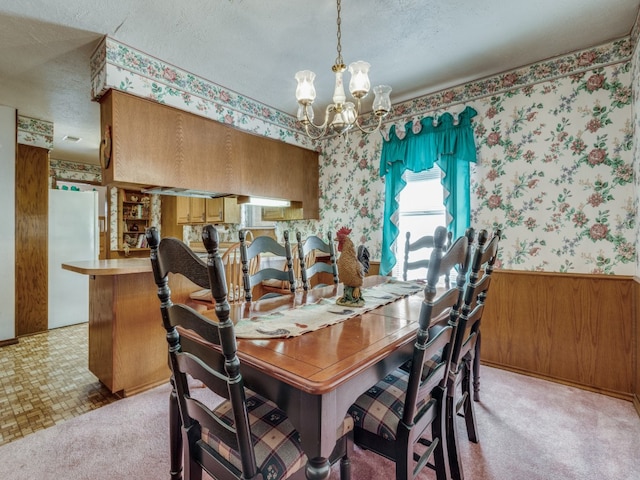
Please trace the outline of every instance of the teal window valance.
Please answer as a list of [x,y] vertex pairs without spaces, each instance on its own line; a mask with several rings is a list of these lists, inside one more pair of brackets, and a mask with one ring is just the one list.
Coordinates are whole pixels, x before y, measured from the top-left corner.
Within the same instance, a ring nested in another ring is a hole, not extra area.
[[444,113],[435,123],[433,117],[426,117],[420,120],[421,130],[414,134],[413,120],[405,125],[405,135],[402,139],[397,136],[395,125],[390,128],[389,139],[383,142],[380,165],[380,175],[385,178],[385,201],[383,225],[382,254],[380,270],[381,274],[386,275],[390,273],[397,261],[391,247],[397,238],[399,231],[396,220],[399,205],[398,198],[406,183],[402,176],[405,170],[416,172],[427,170],[437,164],[443,172],[441,182],[445,192],[444,204],[450,224],[446,226],[455,238],[463,235],[470,222],[470,162],[476,162],[476,149],[471,120],[478,113],[468,105],[458,116],[457,124],[450,113]]

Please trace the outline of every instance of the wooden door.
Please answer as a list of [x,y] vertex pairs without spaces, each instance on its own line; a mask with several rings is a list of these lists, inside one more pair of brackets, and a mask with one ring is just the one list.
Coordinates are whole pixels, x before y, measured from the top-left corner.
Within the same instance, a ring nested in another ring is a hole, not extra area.
[[16,192],[15,219],[15,331],[17,337],[48,330],[48,199],[49,155],[47,149],[19,144],[17,150],[16,179],[15,184]]

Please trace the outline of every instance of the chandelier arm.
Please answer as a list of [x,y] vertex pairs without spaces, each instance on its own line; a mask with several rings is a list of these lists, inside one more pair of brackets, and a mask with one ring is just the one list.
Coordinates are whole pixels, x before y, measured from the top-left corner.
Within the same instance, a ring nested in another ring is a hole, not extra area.
[[[334,108],[334,105],[329,105],[325,110],[324,122],[320,125],[316,125],[316,124],[312,122],[307,113],[307,107],[304,108],[304,120],[303,124],[306,132],[309,137],[314,140],[318,139],[323,136],[326,132],[329,121],[329,117]],[[318,136],[312,135],[310,130],[310,126],[319,132]]]
[[[305,124],[304,127],[305,127],[305,131],[308,137],[312,140],[317,140],[321,138],[324,134],[326,130],[326,127],[323,129],[319,131],[318,135],[313,135],[310,130],[309,128],[309,124]],[[316,126],[312,124],[314,127]]]
[[383,116],[377,116],[378,120],[377,125],[374,127],[370,129],[366,129],[362,127],[358,121],[359,116],[354,122],[354,125],[362,132],[365,134],[370,134],[380,129],[382,122]]

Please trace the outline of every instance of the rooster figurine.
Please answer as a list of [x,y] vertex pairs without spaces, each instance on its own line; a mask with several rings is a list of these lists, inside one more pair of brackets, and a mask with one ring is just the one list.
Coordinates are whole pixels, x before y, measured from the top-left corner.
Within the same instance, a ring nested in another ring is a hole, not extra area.
[[359,248],[360,254],[356,253],[356,249],[351,239],[347,236],[351,233],[351,229],[343,227],[337,233],[338,251],[340,255],[337,261],[337,265],[339,274],[339,279],[343,284],[343,296],[336,301],[337,305],[346,306],[359,307],[364,305],[365,301],[361,294],[361,289],[364,277],[368,269],[368,251],[364,248]]

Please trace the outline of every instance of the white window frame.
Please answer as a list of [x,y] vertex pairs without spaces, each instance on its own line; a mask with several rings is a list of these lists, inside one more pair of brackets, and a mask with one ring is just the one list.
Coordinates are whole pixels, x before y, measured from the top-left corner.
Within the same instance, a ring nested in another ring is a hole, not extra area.
[[[393,277],[402,278],[404,259],[404,251],[406,232],[409,228],[413,241],[424,235],[432,235],[437,226],[446,226],[446,212],[444,204],[444,190],[441,184],[442,171],[435,164],[434,167],[426,171],[416,173],[408,171],[404,172],[404,178],[407,184],[400,194],[399,198],[398,221],[399,234],[395,244],[396,265],[393,270]],[[408,279],[426,279],[426,269],[408,271]],[[416,223],[420,223],[423,218],[425,227],[416,228]],[[441,199],[439,205],[437,199]]]

